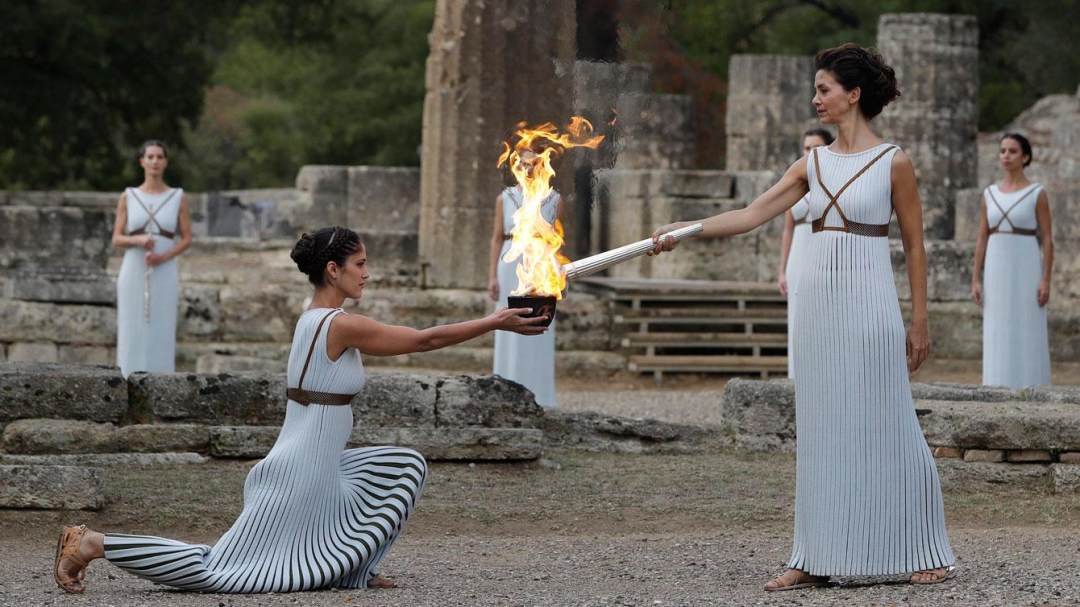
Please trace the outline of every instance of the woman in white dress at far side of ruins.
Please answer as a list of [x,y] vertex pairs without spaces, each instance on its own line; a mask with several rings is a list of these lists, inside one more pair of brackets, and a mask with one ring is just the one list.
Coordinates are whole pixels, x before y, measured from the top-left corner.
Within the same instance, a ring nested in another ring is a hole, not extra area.
[[[555,322],[552,323],[547,332],[539,336],[528,336],[497,330],[494,338],[493,373],[521,384],[533,393],[538,404],[546,408],[558,407],[555,385]],[[519,281],[516,272],[519,260],[509,262],[502,260],[511,247],[511,233],[514,227],[514,213],[523,205],[523,191],[518,184],[503,190],[496,198],[493,233],[490,245],[488,296],[499,306],[506,307],[509,295],[518,287]],[[541,216],[553,226],[561,218],[562,204],[561,196],[553,190],[541,205]],[[537,150],[523,150],[518,161],[528,163],[537,157]]]
[[173,372],[175,368],[177,313],[179,294],[179,273],[176,258],[190,247],[192,240],[190,213],[188,199],[182,188],[173,188],[166,184],[164,175],[168,162],[168,153],[164,142],[150,139],[139,148],[139,163],[145,175],[140,186],[126,188],[119,198],[112,236],[112,246],[126,249],[117,278],[117,363],[124,377],[138,371],[159,372]]
[[[784,214],[784,223],[782,235],[780,261],[778,276],[778,286],[780,293],[787,298],[788,378],[794,378],[794,363],[792,341],[794,333],[794,314],[797,296],[797,284],[811,236],[811,227],[809,221],[809,203],[805,196]],[[805,156],[817,147],[831,144],[834,136],[826,129],[818,127],[807,130],[802,136],[802,155]]]
[[[822,123],[837,127],[837,140],[796,161],[775,185],[746,207],[700,220],[704,228],[697,238],[714,238],[746,233],[783,213],[808,194],[812,233],[798,285],[794,346],[797,453],[794,543],[786,571],[764,585],[766,592],[832,585],[831,576],[904,575],[912,585],[944,582],[955,572],[955,559],[946,531],[942,493],[936,465],[916,417],[909,377],[931,352],[927,311],[927,280],[921,204],[912,161],[894,145],[883,141],[873,132],[870,121],[899,95],[894,71],[875,50],[848,44],[817,53],[813,105]],[[895,213],[900,232],[911,291],[911,320],[906,332],[898,301],[888,240],[890,217]],[[678,244],[666,233],[697,222],[675,222],[655,230],[653,255],[674,249]]]
[[1000,140],[998,159],[1004,173],[1003,179],[984,190],[972,277],[972,297],[983,309],[983,385],[1005,386],[1016,389],[1051,383],[1051,375],[1047,321],[1047,306],[1050,296],[1054,248],[1052,240],[1051,215],[1048,196],[1042,185],[1027,178],[1023,170],[1032,162],[1032,149],[1028,138],[1016,133],[1007,133]]
[[[393,446],[346,448],[355,424],[351,402],[367,381],[361,356],[391,356],[445,348],[499,329],[539,336],[545,317],[527,318],[530,308],[498,309],[486,317],[421,329],[384,324],[367,316],[343,312],[345,299],[361,299],[369,276],[367,250],[357,233],[345,227],[326,227],[300,237],[290,255],[315,289],[309,307],[297,320],[288,361],[285,416],[279,435],[266,457],[251,468],[243,487],[243,511],[212,547],[155,536],[95,531],[83,525],[64,527],[58,540],[54,564],[54,581],[68,593],[83,593],[86,565],[102,557],[119,569],[152,582],[187,591],[221,593],[270,593],[333,589],[391,588],[397,584],[378,573],[378,567],[402,532],[422,492],[428,469],[423,456],[409,448]],[[213,499],[209,494],[190,496],[196,499]]]

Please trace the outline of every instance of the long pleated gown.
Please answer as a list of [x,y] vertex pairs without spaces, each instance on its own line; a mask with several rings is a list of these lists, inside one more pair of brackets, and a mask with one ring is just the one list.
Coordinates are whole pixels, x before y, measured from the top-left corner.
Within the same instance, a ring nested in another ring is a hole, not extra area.
[[[495,331],[493,373],[523,385],[533,393],[538,404],[551,409],[558,406],[555,385],[555,326],[557,321],[553,321],[546,332],[540,335],[527,336],[505,331]],[[504,239],[497,270],[500,294],[497,306],[506,306],[508,295],[519,286],[516,271],[519,260],[508,262],[502,260],[511,246],[510,239]],[[513,215],[522,205],[522,193],[519,186],[504,189],[502,196],[503,204],[504,235],[510,235],[514,226]],[[541,215],[553,226],[557,216],[560,196],[554,192],[541,204]]]
[[[179,285],[179,273],[176,259],[171,259],[152,268],[148,272],[144,259],[146,250],[140,247],[131,247],[125,251],[117,279],[117,364],[124,378],[137,371],[173,372],[175,368],[175,351]],[[126,234],[142,229],[155,237],[154,252],[160,254],[174,247],[179,220],[179,214],[183,192],[182,188],[173,188],[158,194],[150,194],[136,188],[126,188],[125,195],[127,217]]]
[[[347,405],[303,405],[290,399],[281,433],[266,458],[252,468],[244,485],[244,508],[235,523],[214,546],[188,544],[174,540],[144,535],[106,534],[105,557],[116,566],[141,578],[187,590],[228,593],[255,593],[311,590],[322,588],[364,588],[402,530],[421,493],[427,470],[424,458],[413,450],[397,447],[344,448],[353,428],[352,408]],[[303,314],[296,325],[287,374],[289,387],[335,394],[351,394],[359,391],[366,380],[358,351],[347,349],[335,363],[326,355],[326,336],[332,317],[315,334],[323,317],[341,315],[341,310],[313,309]],[[316,343],[302,386],[298,383],[313,339]]]
[[996,184],[987,188],[984,195],[988,224],[992,231],[987,241],[984,276],[983,327],[983,384],[1005,386],[1015,389],[1051,384],[1051,376],[1046,307],[1038,306],[1037,289],[1043,273],[1042,254],[1037,237],[1036,204],[1042,185],[1035,183],[1015,192],[1003,193]]
[[[897,148],[886,144],[848,156],[817,147],[808,164],[810,214],[814,231],[798,286],[798,304],[796,308],[795,379],[797,421],[797,479],[794,548],[788,565],[814,575],[870,575],[895,574],[952,565],[955,560],[946,532],[941,490],[936,466],[916,418],[906,363],[906,330],[898,304],[887,234],[891,213],[891,162]],[[827,210],[835,193],[838,201]]]
[[794,378],[794,367],[793,344],[798,281],[802,271],[811,235],[811,227],[809,221],[809,204],[805,196],[792,207],[791,211],[795,222],[785,267],[785,277],[788,293],[787,298],[788,338],[788,378]]

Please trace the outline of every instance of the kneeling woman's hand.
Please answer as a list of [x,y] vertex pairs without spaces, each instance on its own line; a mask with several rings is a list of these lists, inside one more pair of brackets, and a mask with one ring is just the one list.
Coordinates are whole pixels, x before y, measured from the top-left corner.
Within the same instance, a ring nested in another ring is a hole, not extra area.
[[541,325],[548,320],[547,316],[527,317],[533,310],[530,308],[500,308],[488,317],[496,321],[496,329],[514,332],[525,335],[539,335],[546,331],[548,327]]

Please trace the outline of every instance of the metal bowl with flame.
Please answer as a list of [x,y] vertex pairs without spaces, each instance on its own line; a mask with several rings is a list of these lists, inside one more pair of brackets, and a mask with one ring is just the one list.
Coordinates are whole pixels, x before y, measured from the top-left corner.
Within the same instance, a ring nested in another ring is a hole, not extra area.
[[531,312],[525,316],[529,318],[533,318],[543,316],[547,316],[546,320],[539,325],[544,326],[549,326],[554,319],[556,312],[556,306],[557,298],[554,296],[550,296],[531,294],[526,295],[510,295],[507,299],[509,308],[530,308]]

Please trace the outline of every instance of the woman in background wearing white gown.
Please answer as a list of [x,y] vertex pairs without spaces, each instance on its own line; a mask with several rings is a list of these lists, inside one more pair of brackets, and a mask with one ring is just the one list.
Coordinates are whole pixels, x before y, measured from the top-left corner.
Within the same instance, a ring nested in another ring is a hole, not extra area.
[[[555,322],[540,336],[526,336],[504,331],[495,331],[493,373],[521,384],[533,393],[537,403],[546,408],[557,407],[555,384]],[[508,297],[519,285],[516,270],[519,261],[507,262],[503,259],[511,245],[511,232],[514,226],[513,213],[523,205],[523,194],[520,186],[516,185],[504,189],[496,199],[493,234],[490,246],[489,281],[489,297],[500,307],[506,307]],[[552,191],[541,207],[541,214],[549,224],[554,225],[561,217],[562,200],[558,192]],[[524,150],[519,160],[529,166],[537,156],[537,151]]]
[[[788,378],[794,378],[794,362],[792,342],[794,331],[794,315],[797,292],[797,283],[809,243],[811,228],[809,221],[809,204],[805,196],[785,213],[785,217],[782,238],[778,284],[779,292],[787,298]],[[807,130],[804,134],[802,141],[802,156],[808,155],[814,148],[831,144],[833,140],[832,133],[822,128],[818,127]]]
[[988,187],[984,193],[972,275],[972,297],[983,309],[983,384],[1007,386],[1014,389],[1051,383],[1047,315],[1053,260],[1051,218],[1048,197],[1042,185],[1027,178],[1023,171],[1032,161],[1032,149],[1027,137],[1009,132],[1000,139],[999,162],[1006,176],[1000,182]]
[[139,150],[139,162],[144,172],[144,180],[139,186],[126,188],[118,203],[112,237],[113,246],[126,249],[117,279],[117,363],[124,378],[137,371],[173,372],[175,368],[175,352],[179,280],[176,258],[190,247],[192,238],[188,199],[182,189],[169,187],[163,179],[168,162],[167,148],[162,141],[151,140],[144,143]]

